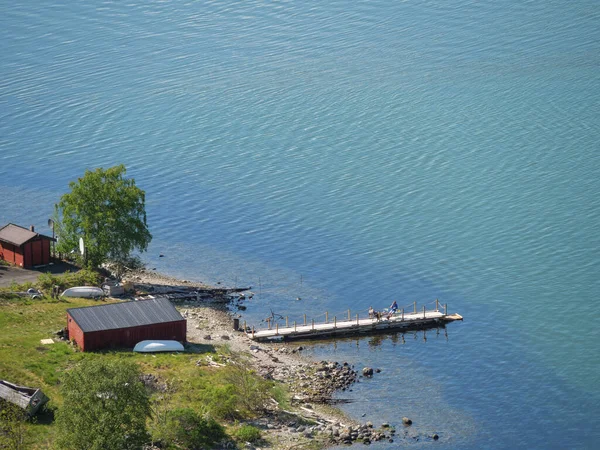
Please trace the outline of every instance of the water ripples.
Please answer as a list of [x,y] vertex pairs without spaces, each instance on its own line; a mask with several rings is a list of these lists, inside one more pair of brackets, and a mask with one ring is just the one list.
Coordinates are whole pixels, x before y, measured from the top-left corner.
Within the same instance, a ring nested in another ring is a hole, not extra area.
[[[532,392],[527,408],[539,403],[546,420],[552,406],[527,379],[530,374],[520,361],[525,357],[537,379],[566,411],[574,408],[566,396],[588,391],[597,379],[599,361],[586,355],[598,310],[593,300],[598,289],[597,227],[600,211],[599,161],[593,146],[598,140],[598,13],[586,3],[557,12],[556,6],[528,2],[503,4],[419,2],[287,2],[267,5],[260,2],[148,3],[59,5],[49,1],[3,7],[0,17],[3,65],[0,80],[0,157],[3,179],[18,180],[25,189],[1,181],[0,220],[29,223],[32,213],[42,224],[60,193],[86,169],[123,163],[147,193],[148,216],[155,239],[148,257],[152,266],[184,278],[261,285],[262,294],[248,309],[247,318],[258,318],[270,307],[300,315],[306,307],[321,311],[343,305],[357,310],[398,297],[409,301],[442,297],[473,320],[449,337],[448,350],[432,361],[427,343],[398,347],[384,342],[385,352],[408,352],[398,364],[374,357],[378,345],[340,353],[363,363],[378,361],[396,376],[406,370],[405,381],[430,380],[405,399],[417,413],[419,396],[431,397],[434,409],[454,411],[432,415],[446,433],[456,433],[446,446],[459,442],[474,448],[492,443],[491,407],[486,388],[498,388],[496,399],[506,410],[499,423],[512,424],[513,382]],[[565,299],[576,299],[586,318],[566,316],[554,333],[524,313],[502,318],[498,311],[543,311],[552,315],[562,312]],[[380,386],[362,386],[359,391],[364,397],[391,388],[388,380]],[[505,425],[500,435],[516,446],[525,445],[518,436]],[[376,404],[382,415],[394,416],[395,407]],[[414,365],[421,359],[430,363],[436,372]],[[556,442],[577,442],[569,432]],[[510,336],[512,349],[507,350],[503,337]],[[471,374],[462,382],[461,366]]]

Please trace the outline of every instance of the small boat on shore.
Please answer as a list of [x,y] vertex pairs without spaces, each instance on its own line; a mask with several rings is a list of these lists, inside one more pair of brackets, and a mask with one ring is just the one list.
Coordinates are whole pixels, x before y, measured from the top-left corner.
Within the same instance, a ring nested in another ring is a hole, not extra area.
[[180,342],[172,340],[145,340],[136,344],[133,350],[135,352],[149,353],[160,352],[184,352],[184,347]]
[[65,297],[82,298],[101,298],[105,296],[104,290],[98,287],[86,286],[82,286],[76,287],[69,288],[64,291],[61,296]]
[[28,415],[32,416],[36,414],[40,407],[44,405],[50,399],[39,389],[31,388],[14,384],[4,380],[0,380],[0,398],[16,405],[26,411]]

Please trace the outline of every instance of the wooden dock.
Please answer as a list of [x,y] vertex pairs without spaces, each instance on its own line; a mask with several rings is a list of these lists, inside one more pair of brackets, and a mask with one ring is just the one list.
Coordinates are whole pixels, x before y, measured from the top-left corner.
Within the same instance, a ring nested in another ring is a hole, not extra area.
[[428,311],[423,307],[421,311],[417,311],[416,303],[411,313],[407,313],[402,309],[391,315],[384,314],[380,319],[373,317],[360,318],[358,313],[355,318],[351,318],[350,310],[344,320],[338,320],[336,316],[330,321],[327,312],[325,322],[317,323],[312,319],[308,324],[305,316],[301,324],[295,322],[290,326],[288,322],[286,326],[270,325],[268,329],[246,329],[248,337],[256,341],[275,340],[295,340],[321,338],[336,336],[340,337],[359,334],[372,334],[384,332],[402,331],[440,327],[447,323],[464,319],[458,314],[447,314],[447,306],[441,312],[437,300],[435,308]]

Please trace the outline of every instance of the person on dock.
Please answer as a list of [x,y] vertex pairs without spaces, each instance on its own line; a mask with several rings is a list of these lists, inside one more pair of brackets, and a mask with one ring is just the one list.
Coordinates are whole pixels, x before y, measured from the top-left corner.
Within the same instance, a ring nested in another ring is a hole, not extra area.
[[398,308],[397,302],[394,300],[389,309],[388,315],[387,318],[389,319],[397,312]]
[[371,319],[375,318],[374,317],[374,313],[375,313],[373,308],[374,307],[370,306],[368,312],[370,320]]

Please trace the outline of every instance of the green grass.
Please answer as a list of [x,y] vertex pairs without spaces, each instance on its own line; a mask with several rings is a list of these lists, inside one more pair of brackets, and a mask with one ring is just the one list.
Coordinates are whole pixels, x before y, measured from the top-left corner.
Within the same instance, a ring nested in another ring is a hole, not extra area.
[[[205,364],[208,354],[215,360],[223,362],[231,359],[244,360],[238,355],[232,355],[228,346],[218,347],[197,344],[189,345],[185,353],[138,354],[129,350],[82,353],[64,340],[51,345],[42,345],[40,339],[53,338],[56,331],[66,326],[66,309],[70,308],[97,305],[98,301],[83,299],[53,300],[49,299],[35,300],[23,298],[0,297],[0,378],[19,384],[39,388],[51,399],[47,406],[50,411],[63,406],[59,383],[65,371],[84,358],[104,358],[133,361],[140,365],[142,372],[152,374],[174,387],[173,393],[169,395],[168,408],[191,408],[202,414],[207,412],[226,425],[231,423],[225,419],[244,419],[253,416],[256,412],[247,407],[241,407],[240,392],[231,388],[237,384],[243,385],[246,390],[243,395],[244,400],[254,395],[261,399],[266,395],[276,398],[282,402],[286,401],[285,388],[254,375],[240,372],[238,366],[212,367]],[[27,448],[53,448],[55,433],[51,413],[39,418],[37,423],[28,425]]]
[[41,344],[39,340],[53,337],[53,333],[66,325],[66,309],[70,307],[87,306],[95,303],[88,300],[72,300],[68,302],[43,300],[16,299],[18,300],[0,300],[0,327],[3,331],[0,335],[0,371],[6,379],[20,384],[40,386],[46,392],[52,394],[57,392],[57,381],[61,368],[67,367],[70,361],[74,361],[79,357],[67,343],[61,343],[45,346]]

